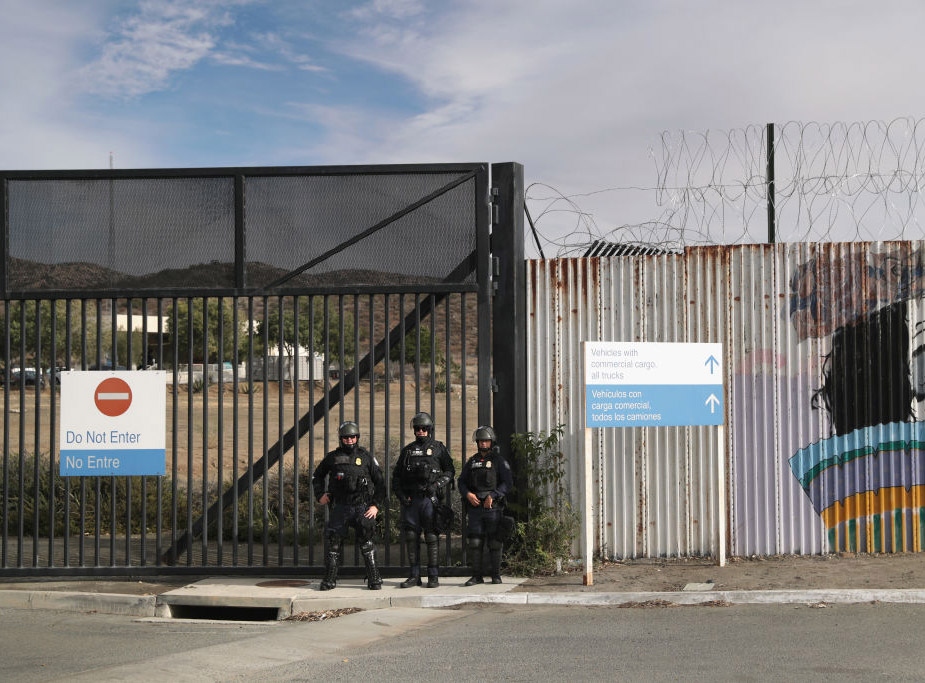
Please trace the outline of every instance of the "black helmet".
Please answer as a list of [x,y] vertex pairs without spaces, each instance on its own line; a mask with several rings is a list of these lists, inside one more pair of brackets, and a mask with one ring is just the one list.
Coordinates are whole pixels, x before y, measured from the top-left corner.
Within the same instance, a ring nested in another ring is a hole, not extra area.
[[420,445],[425,444],[429,439],[433,438],[434,428],[434,423],[430,415],[424,412],[420,412],[413,417],[410,424],[411,424],[412,431],[423,427],[426,432],[426,436],[419,435],[415,434],[415,441]]
[[410,424],[413,431],[417,427],[426,427],[429,432],[433,432],[434,424],[433,420],[429,414],[425,412],[419,412],[412,418]]
[[340,426],[338,431],[339,437],[342,439],[348,436],[355,436],[359,439],[360,433],[360,429],[356,422],[352,421],[345,421]]
[[478,427],[473,434],[473,441],[477,442],[486,440],[491,441],[493,446],[497,440],[496,435],[492,427],[483,425]]

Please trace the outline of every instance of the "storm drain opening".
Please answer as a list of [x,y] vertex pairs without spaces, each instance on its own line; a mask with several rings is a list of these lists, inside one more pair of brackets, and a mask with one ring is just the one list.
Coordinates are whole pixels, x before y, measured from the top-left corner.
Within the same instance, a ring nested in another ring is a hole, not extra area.
[[208,606],[186,605],[171,604],[170,609],[170,617],[178,619],[218,620],[233,621],[276,621],[280,619],[279,608],[275,607]]

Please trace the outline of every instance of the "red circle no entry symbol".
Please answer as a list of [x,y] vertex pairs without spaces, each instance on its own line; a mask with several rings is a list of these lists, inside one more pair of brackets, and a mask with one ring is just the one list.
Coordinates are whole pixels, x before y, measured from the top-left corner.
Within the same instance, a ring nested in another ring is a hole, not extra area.
[[103,380],[97,387],[94,394],[94,402],[102,414],[112,417],[118,416],[126,412],[132,403],[132,394],[130,386],[124,380],[114,377]]

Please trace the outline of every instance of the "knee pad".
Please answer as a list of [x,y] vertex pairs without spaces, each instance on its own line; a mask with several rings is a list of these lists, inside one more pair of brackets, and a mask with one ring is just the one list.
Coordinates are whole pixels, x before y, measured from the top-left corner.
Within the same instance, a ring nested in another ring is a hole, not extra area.
[[438,534],[431,532],[424,532],[424,540],[428,545],[433,544],[438,542]]
[[339,545],[343,542],[343,538],[340,534],[330,531],[325,534],[325,537],[331,549],[336,550]]
[[360,547],[361,553],[367,554],[375,549],[375,544],[370,540],[366,540]]
[[478,549],[482,547],[483,543],[483,538],[480,536],[468,536],[468,545],[470,549]]
[[407,543],[414,543],[418,542],[419,537],[417,532],[411,529],[405,529],[403,532],[403,540]]
[[488,548],[491,550],[501,550],[503,546],[503,542],[500,539],[492,538],[488,542]]

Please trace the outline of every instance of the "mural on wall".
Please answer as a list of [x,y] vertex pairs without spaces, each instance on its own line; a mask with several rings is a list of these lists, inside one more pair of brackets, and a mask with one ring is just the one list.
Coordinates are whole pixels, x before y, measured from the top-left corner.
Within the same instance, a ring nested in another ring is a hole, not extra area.
[[790,469],[827,529],[829,550],[884,552],[925,549],[925,422],[916,422],[916,403],[925,399],[924,372],[917,370],[925,360],[924,330],[909,321],[910,310],[925,293],[925,249],[913,250],[909,243],[894,243],[878,254],[866,250],[850,255],[827,256],[825,251],[799,266],[789,285],[790,321],[799,339],[826,339],[831,346],[822,369],[822,382],[812,397],[813,409],[825,411],[830,427],[830,435],[800,449],[789,459]]

